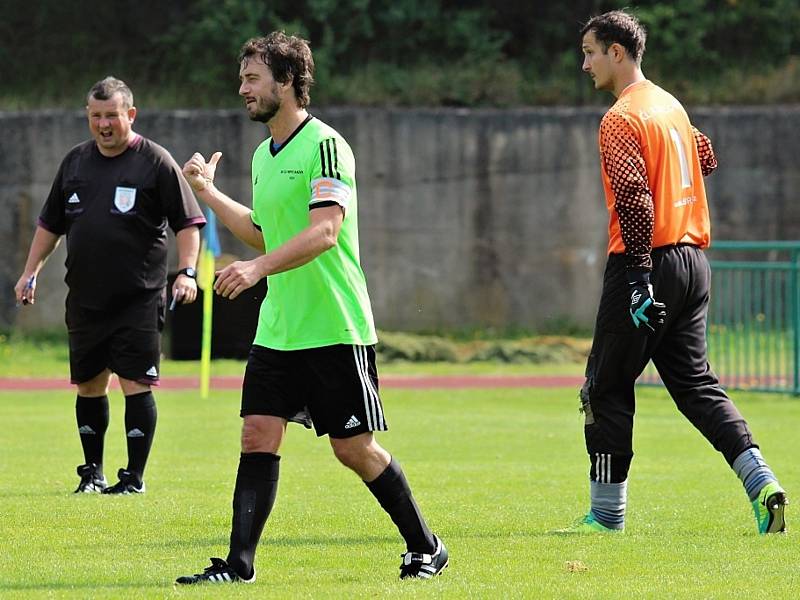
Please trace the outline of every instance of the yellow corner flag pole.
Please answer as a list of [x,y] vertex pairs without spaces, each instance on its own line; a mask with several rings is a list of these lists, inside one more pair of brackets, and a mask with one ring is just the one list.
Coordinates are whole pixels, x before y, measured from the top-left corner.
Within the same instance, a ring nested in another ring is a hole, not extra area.
[[209,210],[207,216],[207,223],[205,229],[205,234],[200,255],[200,267],[198,277],[198,285],[203,291],[203,313],[200,374],[200,394],[202,399],[209,398],[211,367],[211,344],[213,320],[213,302],[214,294],[213,285],[215,274],[215,258],[221,254],[221,249],[217,231],[215,214]]
[[209,249],[205,243],[201,253],[200,287],[203,291],[203,313],[200,372],[200,395],[203,400],[209,398],[211,357],[211,344],[213,313],[213,298],[214,294],[213,283],[215,265],[213,253]]

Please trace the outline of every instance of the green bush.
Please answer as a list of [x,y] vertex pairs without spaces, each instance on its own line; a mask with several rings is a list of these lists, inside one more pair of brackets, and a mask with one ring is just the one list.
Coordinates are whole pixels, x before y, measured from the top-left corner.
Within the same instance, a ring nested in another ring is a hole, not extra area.
[[[305,36],[311,42],[317,65],[317,86],[312,95],[315,104],[499,106],[604,103],[609,99],[593,91],[587,77],[580,72],[579,29],[592,14],[629,5],[625,0],[602,0],[589,3],[549,3],[431,0],[177,0],[167,3],[151,0],[120,4],[112,9],[102,0],[75,3],[41,0],[35,3],[6,3],[0,21],[0,62],[3,66],[0,108],[81,107],[88,86],[108,73],[124,79],[150,108],[239,106],[236,54],[245,39],[277,29]],[[642,0],[633,8],[650,32],[643,66],[645,74],[689,103],[800,102],[798,59],[800,52],[800,3],[794,0]],[[41,71],[41,55],[49,49],[47,76],[33,76]],[[110,9],[116,18],[107,18]]]
[[460,363],[483,362],[497,362],[521,364],[570,363],[585,362],[591,342],[587,339],[556,336],[542,336],[513,339],[488,339],[456,340],[433,335],[425,335],[391,332],[380,332],[377,351],[383,362],[405,361],[410,362],[451,362]]
[[381,332],[376,350],[382,359],[387,362],[398,361],[421,362],[457,362],[456,343],[437,336],[422,336],[405,333],[395,333]]

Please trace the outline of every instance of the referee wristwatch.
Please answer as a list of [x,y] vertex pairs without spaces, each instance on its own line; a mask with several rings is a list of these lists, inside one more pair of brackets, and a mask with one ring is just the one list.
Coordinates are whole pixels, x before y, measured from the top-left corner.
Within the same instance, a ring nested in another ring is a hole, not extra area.
[[184,275],[190,278],[195,279],[196,279],[197,275],[197,273],[195,269],[191,267],[188,267],[181,269],[178,271],[178,275]]

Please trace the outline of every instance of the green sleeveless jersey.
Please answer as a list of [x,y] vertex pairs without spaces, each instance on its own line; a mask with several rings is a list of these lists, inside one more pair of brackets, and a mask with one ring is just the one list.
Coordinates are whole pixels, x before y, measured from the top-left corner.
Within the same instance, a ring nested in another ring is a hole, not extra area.
[[252,163],[253,203],[252,221],[262,231],[266,252],[271,252],[310,225],[309,211],[316,206],[341,205],[345,214],[336,245],[303,266],[268,277],[268,293],[261,306],[254,344],[278,350],[294,350],[338,344],[372,345],[378,342],[364,275],[359,261],[358,211],[354,155],[345,140],[332,128],[311,116],[276,150],[272,148],[270,137],[255,150]]

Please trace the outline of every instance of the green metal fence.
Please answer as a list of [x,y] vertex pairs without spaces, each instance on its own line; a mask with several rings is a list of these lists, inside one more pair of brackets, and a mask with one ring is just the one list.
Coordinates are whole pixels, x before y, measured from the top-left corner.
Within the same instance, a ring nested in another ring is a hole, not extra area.
[[[800,242],[753,242],[715,241],[709,251],[712,273],[711,301],[708,318],[708,346],[710,363],[724,386],[737,389],[800,394]],[[657,383],[658,376],[651,362],[642,377],[642,383]]]

